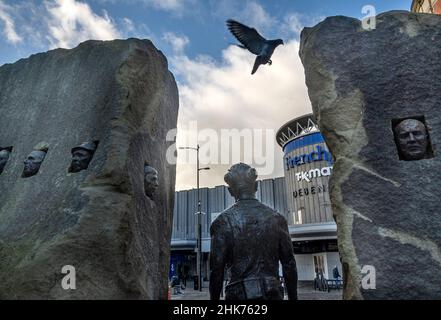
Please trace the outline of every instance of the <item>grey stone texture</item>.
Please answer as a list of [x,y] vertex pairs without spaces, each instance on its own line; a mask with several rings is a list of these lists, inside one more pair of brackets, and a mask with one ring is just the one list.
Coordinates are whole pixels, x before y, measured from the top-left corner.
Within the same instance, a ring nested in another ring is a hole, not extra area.
[[[0,177],[0,299],[167,299],[169,261],[175,178],[175,165],[167,163],[166,152],[173,141],[165,141],[168,130],[176,128],[178,109],[178,91],[173,75],[169,72],[166,59],[149,40],[130,39],[109,41],[88,41],[71,50],[58,49],[36,55],[0,67],[0,146],[14,146],[4,171]],[[87,170],[76,173],[68,173],[72,148],[89,140],[98,140],[99,144]],[[48,152],[36,176],[24,179],[20,177],[25,157],[39,145],[48,146]],[[159,171],[159,189],[152,200],[144,194],[144,166],[147,162]],[[76,290],[62,289],[62,268],[65,264],[76,268]]]
[[[326,141],[336,161],[331,179],[331,199],[338,228],[339,249],[343,265],[345,286],[344,299],[414,299],[441,298],[441,198],[439,194],[441,165],[439,151],[441,137],[441,16],[394,11],[378,15],[376,30],[364,30],[360,20],[341,16],[328,18],[313,28],[305,28],[301,35],[300,55],[305,67],[306,79],[313,110]],[[392,129],[394,120],[409,117],[423,117],[430,136],[434,158],[415,161],[400,161]],[[375,289],[366,289],[361,284],[371,272],[362,272],[363,266],[374,266],[376,273]]]

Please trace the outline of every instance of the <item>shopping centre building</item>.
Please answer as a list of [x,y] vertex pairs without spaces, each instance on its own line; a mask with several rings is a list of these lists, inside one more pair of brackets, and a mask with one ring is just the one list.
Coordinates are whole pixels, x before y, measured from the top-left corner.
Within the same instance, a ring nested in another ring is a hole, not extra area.
[[[288,122],[277,133],[277,142],[283,150],[283,157],[285,176],[278,178],[258,181],[257,199],[285,216],[287,220],[296,258],[299,281],[310,281],[314,279],[316,270],[321,269],[326,278],[332,278],[332,270],[336,265],[341,273],[341,266],[338,253],[336,225],[333,219],[329,195],[329,178],[332,171],[332,157],[319,131],[312,115],[307,115]],[[191,277],[197,274],[196,269],[197,236],[196,232],[197,216],[197,189],[176,192],[175,201],[171,254],[170,276],[178,274],[178,270]],[[235,200],[230,196],[226,185],[200,189],[200,195],[203,215],[201,215],[202,233],[202,276],[207,280],[209,273],[209,262],[210,243],[209,226],[218,214],[233,204]]]
[[316,270],[321,269],[326,278],[332,278],[331,271],[336,265],[341,272],[341,266],[338,253],[336,226],[333,218],[329,192],[329,180],[333,166],[333,159],[316,124],[313,115],[309,114],[293,120],[284,125],[278,132],[276,138],[283,151],[285,192],[287,219],[298,266],[299,280],[313,280]]

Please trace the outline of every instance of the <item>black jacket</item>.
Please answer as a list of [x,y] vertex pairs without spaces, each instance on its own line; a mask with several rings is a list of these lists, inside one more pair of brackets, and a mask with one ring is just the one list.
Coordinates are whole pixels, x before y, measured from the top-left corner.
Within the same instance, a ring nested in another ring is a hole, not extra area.
[[282,215],[254,199],[240,200],[231,207],[220,214],[211,226],[210,281],[210,295],[212,300],[218,300],[222,289],[224,269],[228,269],[230,277],[226,292],[226,300],[247,299],[283,299],[283,295],[279,290],[279,260],[282,265],[284,277],[289,299],[297,299],[297,272],[293,249],[286,220]]

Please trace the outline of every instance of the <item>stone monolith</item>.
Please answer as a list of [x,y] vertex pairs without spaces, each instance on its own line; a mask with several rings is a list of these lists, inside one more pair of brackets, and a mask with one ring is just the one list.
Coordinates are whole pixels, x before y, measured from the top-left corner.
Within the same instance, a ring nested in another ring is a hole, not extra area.
[[[322,133],[335,159],[335,163],[331,182],[331,199],[338,228],[338,240],[344,275],[344,299],[416,299],[441,298],[441,222],[441,199],[439,195],[441,164],[439,152],[441,135],[441,16],[394,11],[376,16],[375,26],[349,17],[331,17],[312,28],[307,28],[302,32],[300,54],[306,73],[306,80],[313,109]],[[423,156],[406,156],[404,148],[415,153],[420,146],[424,146]],[[402,121],[410,119],[419,125],[401,125]]]
[[[110,41],[88,41],[71,50],[58,49],[36,55],[0,67],[0,148],[12,147],[6,166],[0,176],[0,299],[167,299],[168,273],[175,178],[175,166],[166,160],[167,149],[174,143],[166,139],[169,130],[176,128],[178,109],[178,91],[173,75],[169,72],[166,58],[147,40],[129,39]],[[22,178],[23,160],[36,150],[46,151],[37,174]],[[146,196],[144,189],[144,165],[153,166],[158,172],[159,186],[152,198]],[[72,148],[93,145],[83,170],[69,171],[72,159]]]

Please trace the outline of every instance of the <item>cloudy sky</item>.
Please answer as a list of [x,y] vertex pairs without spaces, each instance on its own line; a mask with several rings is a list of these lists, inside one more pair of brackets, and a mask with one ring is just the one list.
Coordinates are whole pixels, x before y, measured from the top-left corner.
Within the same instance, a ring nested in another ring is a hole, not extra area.
[[[249,162],[257,168],[263,178],[283,176],[282,152],[275,141],[274,134],[285,122],[311,111],[304,79],[303,70],[298,54],[299,34],[304,26],[313,26],[327,16],[344,15],[360,18],[364,16],[362,10],[364,5],[373,5],[378,13],[390,10],[409,10],[411,0],[219,0],[46,0],[42,1],[0,0],[0,64],[11,63],[35,53],[59,47],[71,48],[88,39],[104,40],[133,37],[150,39],[168,58],[170,67],[178,83],[180,98],[180,109],[177,142],[177,146],[201,146],[202,165],[209,166],[212,170],[201,172],[201,186],[212,186],[223,184],[223,175],[231,163],[240,160]],[[254,76],[249,75],[255,58],[251,54],[233,45],[235,40],[224,25],[227,18],[233,18],[257,29],[266,38],[283,38],[285,45],[278,48],[273,56],[273,66],[262,66]],[[180,150],[177,171],[177,190],[192,188],[196,185],[195,152]],[[229,159],[221,159],[221,153],[225,153],[225,140],[221,140],[222,133],[232,129],[245,133],[250,133],[251,139],[244,140],[239,152],[231,146]],[[247,147],[264,145],[262,150]]]

